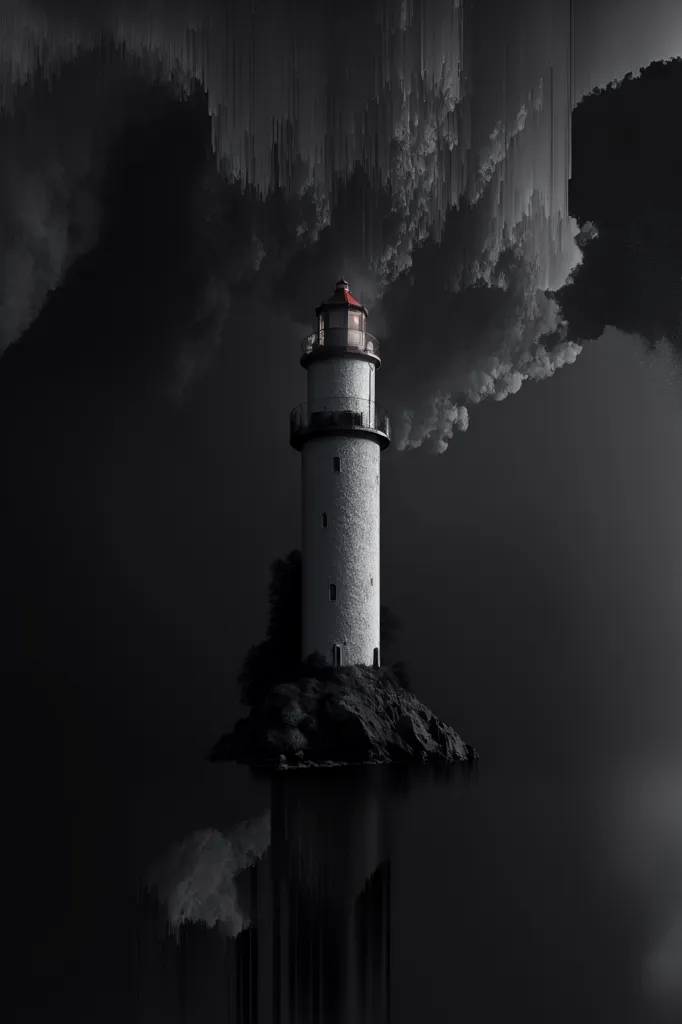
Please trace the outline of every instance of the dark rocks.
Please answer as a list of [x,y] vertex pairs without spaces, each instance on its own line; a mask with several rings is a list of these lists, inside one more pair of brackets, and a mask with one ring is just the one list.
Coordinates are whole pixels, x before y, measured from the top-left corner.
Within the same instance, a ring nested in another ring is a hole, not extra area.
[[268,765],[278,768],[339,764],[381,763],[435,760],[446,763],[475,760],[478,755],[456,732],[439,719],[411,693],[404,688],[390,670],[357,666],[341,669],[322,669],[295,682],[281,683],[269,690],[260,705],[252,709],[248,717],[238,721],[233,732],[222,737],[209,754],[210,760],[229,760],[255,765]]

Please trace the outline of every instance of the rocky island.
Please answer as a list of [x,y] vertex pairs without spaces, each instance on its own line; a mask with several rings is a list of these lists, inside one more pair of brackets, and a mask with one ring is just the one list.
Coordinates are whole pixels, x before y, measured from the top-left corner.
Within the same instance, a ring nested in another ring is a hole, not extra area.
[[248,716],[238,721],[233,732],[220,738],[209,755],[210,760],[227,760],[280,768],[346,764],[360,764],[436,760],[449,763],[476,759],[478,755],[453,729],[444,723],[403,686],[393,670],[358,666],[335,668],[313,666],[299,679],[275,685]]

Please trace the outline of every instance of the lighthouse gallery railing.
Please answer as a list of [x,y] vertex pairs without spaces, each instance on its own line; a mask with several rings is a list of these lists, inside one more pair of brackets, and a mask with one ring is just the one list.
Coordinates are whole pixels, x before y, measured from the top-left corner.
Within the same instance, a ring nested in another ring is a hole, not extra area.
[[302,351],[304,356],[320,348],[336,348],[353,349],[375,355],[379,355],[379,342],[375,337],[363,330],[345,327],[341,328],[325,327],[310,334],[302,341]]
[[290,438],[293,445],[302,440],[304,435],[318,431],[369,431],[381,434],[390,439],[390,421],[386,410],[372,401],[351,397],[332,397],[318,401],[311,407],[309,403],[305,403],[295,408],[290,415]]

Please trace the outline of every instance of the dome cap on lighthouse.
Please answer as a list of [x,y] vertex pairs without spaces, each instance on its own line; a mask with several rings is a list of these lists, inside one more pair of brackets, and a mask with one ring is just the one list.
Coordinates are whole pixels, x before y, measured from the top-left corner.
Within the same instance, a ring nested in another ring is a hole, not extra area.
[[365,306],[351,295],[348,282],[344,278],[340,278],[336,283],[335,290],[331,297],[315,309],[316,315],[319,316],[325,311],[343,308],[353,308],[362,311],[367,318],[368,312]]

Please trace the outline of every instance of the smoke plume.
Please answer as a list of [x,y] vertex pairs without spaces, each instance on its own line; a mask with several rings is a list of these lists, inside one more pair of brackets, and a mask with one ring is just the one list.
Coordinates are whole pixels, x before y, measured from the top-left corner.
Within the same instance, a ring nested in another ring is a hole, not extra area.
[[[433,451],[445,452],[455,430],[464,431],[469,427],[469,407],[490,398],[500,402],[518,391],[525,382],[549,379],[558,369],[575,361],[581,350],[581,345],[566,338],[566,326],[556,301],[545,293],[540,284],[540,269],[532,254],[533,236],[531,232],[502,251],[493,264],[476,268],[480,278],[466,287],[449,291],[442,274],[438,281],[438,262],[445,268],[452,266],[447,254],[429,253],[415,262],[411,295],[404,300],[396,290],[385,297],[392,320],[392,339],[402,352],[412,348],[416,359],[408,364],[409,380],[405,381],[400,373],[403,363],[392,375],[391,384],[394,392],[419,396],[419,403],[405,407],[396,443],[401,448],[416,448],[427,442]],[[411,317],[406,305],[415,301],[416,316]]]

